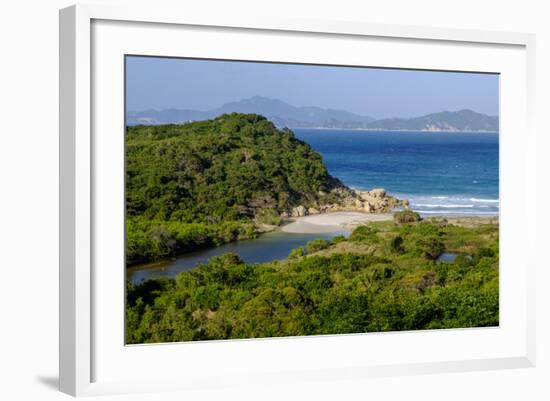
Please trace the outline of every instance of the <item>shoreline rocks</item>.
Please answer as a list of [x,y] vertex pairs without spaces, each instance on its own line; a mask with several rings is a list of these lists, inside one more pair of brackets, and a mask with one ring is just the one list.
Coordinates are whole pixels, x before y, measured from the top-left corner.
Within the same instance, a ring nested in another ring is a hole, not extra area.
[[337,203],[330,203],[321,205],[318,207],[311,207],[307,208],[302,205],[292,208],[289,213],[283,212],[284,217],[302,217],[308,215],[340,211],[356,211],[366,213],[388,213],[398,207],[402,207],[409,210],[409,201],[405,199],[401,200],[387,194],[383,188],[376,188],[369,191],[350,190],[346,188],[338,188],[330,192],[335,193],[341,200]]
[[306,215],[307,213],[307,209],[302,205],[300,205],[292,209],[291,213],[291,217],[302,217]]

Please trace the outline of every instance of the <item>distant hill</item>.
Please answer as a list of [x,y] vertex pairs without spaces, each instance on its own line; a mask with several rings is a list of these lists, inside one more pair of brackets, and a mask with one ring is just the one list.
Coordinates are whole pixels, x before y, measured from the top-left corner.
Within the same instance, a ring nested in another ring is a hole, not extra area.
[[469,110],[461,110],[456,112],[452,112],[446,111],[408,119],[399,118],[383,119],[371,122],[368,126],[369,129],[392,130],[442,131],[485,131],[496,132],[499,128],[498,116],[490,116]]
[[152,125],[171,123],[180,123],[211,119],[223,114],[234,112],[260,114],[272,121],[277,127],[301,127],[363,129],[367,127],[368,123],[374,121],[373,117],[359,115],[346,111],[316,107],[296,107],[279,100],[256,96],[251,98],[229,103],[215,109],[206,111],[173,109],[161,110],[148,110],[140,112],[127,112],[127,125],[137,125],[141,124]]
[[258,96],[251,98],[228,103],[218,108],[206,111],[186,109],[167,109],[158,111],[153,109],[139,112],[127,112],[127,125],[154,125],[208,120],[224,114],[233,112],[258,114],[264,116],[270,120],[278,127],[305,128],[392,130],[441,131],[498,131],[498,117],[485,115],[471,110],[462,110],[455,112],[446,111],[413,118],[393,118],[376,120],[369,116],[364,116],[342,110],[328,109],[317,107],[296,107],[282,101]]

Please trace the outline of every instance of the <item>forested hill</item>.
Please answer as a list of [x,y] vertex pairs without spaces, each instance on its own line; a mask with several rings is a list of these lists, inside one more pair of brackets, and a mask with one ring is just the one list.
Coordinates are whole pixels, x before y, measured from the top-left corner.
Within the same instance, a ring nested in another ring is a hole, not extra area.
[[150,260],[238,239],[254,237],[259,223],[279,224],[279,214],[297,205],[314,206],[331,202],[336,195],[332,189],[339,188],[347,189],[337,180],[329,175],[320,155],[307,144],[298,140],[289,129],[278,130],[270,121],[260,115],[232,113],[210,120],[178,125],[128,126],[126,137],[127,176],[126,181],[127,245],[128,264]]

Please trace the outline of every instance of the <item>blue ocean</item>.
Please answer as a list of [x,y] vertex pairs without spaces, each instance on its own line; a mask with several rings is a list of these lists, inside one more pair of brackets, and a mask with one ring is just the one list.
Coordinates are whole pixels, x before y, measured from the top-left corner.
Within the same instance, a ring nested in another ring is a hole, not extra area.
[[412,209],[424,215],[497,215],[499,210],[499,133],[422,132],[388,131],[327,130],[319,129],[293,129],[296,136],[309,144],[322,155],[330,174],[338,178],[350,187],[361,190],[376,188],[383,188],[396,197],[409,199]]

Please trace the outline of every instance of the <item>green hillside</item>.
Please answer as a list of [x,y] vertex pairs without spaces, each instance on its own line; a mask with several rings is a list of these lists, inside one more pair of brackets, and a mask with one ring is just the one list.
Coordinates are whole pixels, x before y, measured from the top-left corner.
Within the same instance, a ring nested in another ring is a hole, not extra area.
[[298,205],[313,206],[336,201],[337,194],[332,190],[338,187],[347,190],[339,181],[328,174],[320,155],[307,144],[297,139],[289,129],[278,130],[270,121],[258,115],[232,113],[210,120],[179,125],[131,126],[126,129],[126,168],[127,264],[143,262],[244,238],[254,238],[264,225],[276,225],[280,223],[280,214]]

